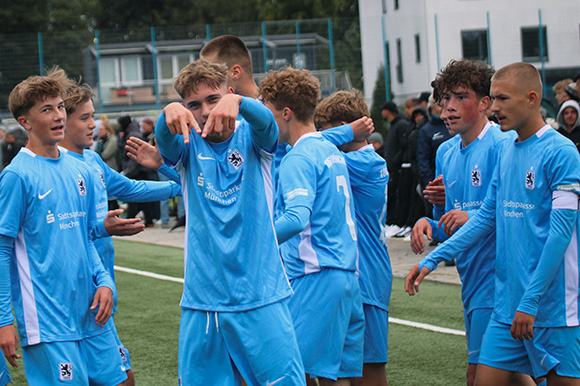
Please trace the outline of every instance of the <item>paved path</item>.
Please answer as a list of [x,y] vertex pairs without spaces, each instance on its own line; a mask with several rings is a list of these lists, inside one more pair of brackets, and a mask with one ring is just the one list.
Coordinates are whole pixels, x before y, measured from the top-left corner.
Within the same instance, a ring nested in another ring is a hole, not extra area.
[[[388,249],[392,264],[393,274],[397,277],[405,277],[409,271],[422,257],[414,254],[410,248],[408,241],[393,238],[388,240]],[[119,237],[119,239],[129,240],[139,242],[183,248],[185,232],[183,227],[178,228],[170,232],[156,224],[154,228],[147,228],[140,234],[128,237]],[[461,284],[455,267],[445,267],[442,263],[436,271],[430,274],[427,279],[446,283]],[[427,251],[433,250],[433,247],[426,247]]]

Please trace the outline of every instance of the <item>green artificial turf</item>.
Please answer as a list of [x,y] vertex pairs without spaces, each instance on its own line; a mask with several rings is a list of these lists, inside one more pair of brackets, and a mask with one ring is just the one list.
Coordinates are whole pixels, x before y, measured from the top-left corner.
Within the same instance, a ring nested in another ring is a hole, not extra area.
[[[119,299],[115,321],[121,341],[129,348],[137,386],[177,385],[177,365],[178,333],[180,313],[179,303],[182,290],[182,284],[116,271],[116,277]],[[390,386],[441,385],[452,386],[465,385],[466,353],[465,337],[446,334],[391,323],[389,329],[389,362],[386,367]],[[390,317],[460,330],[464,329],[459,286],[425,282],[421,286],[419,294],[411,298],[403,291],[403,279],[394,278],[390,308]],[[176,277],[183,277],[183,249],[164,247],[115,239],[116,265]],[[20,368],[11,370],[14,385],[26,385],[21,359]]]

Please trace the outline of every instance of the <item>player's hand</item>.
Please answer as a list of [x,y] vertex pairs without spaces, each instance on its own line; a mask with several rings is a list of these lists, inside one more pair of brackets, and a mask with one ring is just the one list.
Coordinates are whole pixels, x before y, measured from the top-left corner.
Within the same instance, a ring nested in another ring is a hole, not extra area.
[[208,135],[213,134],[221,135],[225,132],[229,132],[235,130],[235,123],[239,113],[239,108],[242,98],[240,95],[232,94],[225,94],[219,101],[211,111],[201,134],[202,138],[206,138]]
[[193,115],[182,103],[175,102],[166,106],[163,110],[166,120],[167,125],[173,135],[179,134],[183,135],[185,145],[189,143],[189,136],[193,127],[198,134],[202,132],[198,124]]
[[16,359],[21,358],[21,355],[17,354],[16,350],[18,349],[19,343],[19,338],[14,325],[11,324],[0,328],[0,347],[8,363],[14,367],[19,367],[15,360]]
[[423,267],[419,273],[419,264],[416,264],[411,270],[407,276],[405,280],[405,291],[412,297],[415,293],[415,292],[419,293],[419,286],[422,282],[425,277],[431,272],[429,268]]
[[104,221],[105,228],[110,235],[121,236],[129,236],[137,234],[141,232],[145,229],[145,226],[139,218],[124,219],[117,217],[124,212],[123,208],[109,211]]
[[425,199],[429,201],[431,204],[440,206],[445,205],[445,187],[443,181],[443,176],[441,175],[429,183],[423,192]]
[[90,310],[94,310],[98,307],[99,309],[95,318],[95,323],[102,327],[106,324],[111,314],[113,307],[113,293],[111,289],[107,287],[98,287],[93,300],[93,302],[91,305]]
[[466,211],[455,210],[451,210],[443,215],[438,224],[439,228],[443,223],[445,233],[450,236],[456,231],[456,229],[464,225],[469,219],[468,214]]
[[163,164],[163,160],[159,151],[157,147],[153,146],[146,142],[136,137],[131,137],[127,140],[125,148],[127,152],[127,156],[135,160],[141,165],[151,169],[159,169]]
[[412,249],[415,254],[420,254],[424,252],[425,243],[424,240],[424,235],[426,235],[428,240],[432,240],[432,228],[427,219],[421,217],[415,224],[412,231],[410,244]]
[[374,130],[374,125],[372,119],[368,117],[362,117],[350,123],[353,131],[353,137],[355,142],[359,142],[365,140],[370,136]]
[[516,312],[510,331],[513,338],[522,341],[525,339],[528,340],[534,337],[533,326],[535,320],[535,316],[523,312],[517,311]]

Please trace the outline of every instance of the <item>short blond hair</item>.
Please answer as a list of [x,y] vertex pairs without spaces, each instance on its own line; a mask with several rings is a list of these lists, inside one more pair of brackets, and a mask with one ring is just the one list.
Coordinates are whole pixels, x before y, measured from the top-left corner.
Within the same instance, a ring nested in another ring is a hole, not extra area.
[[313,120],[315,108],[321,98],[320,81],[307,70],[300,70],[289,67],[284,69],[276,71],[270,71],[262,81],[260,87],[260,93],[261,99],[265,102],[270,102],[277,110],[281,110],[287,107],[291,109],[298,121],[305,123]]
[[205,84],[210,87],[213,88],[227,87],[227,79],[228,69],[226,65],[222,64],[213,63],[203,59],[199,59],[199,60],[192,62],[181,70],[174,83],[174,87],[183,100],[193,93],[197,92],[200,84]]
[[538,96],[539,101],[541,102],[543,88],[542,81],[539,71],[532,64],[521,62],[517,62],[505,66],[496,71],[492,78],[492,82],[506,79],[510,79],[519,91],[523,94],[525,94],[530,91],[534,91]]
[[340,125],[342,121],[349,123],[365,116],[370,116],[369,108],[361,92],[355,89],[351,91],[339,91],[332,94],[320,102],[316,108],[314,115],[314,122],[319,127],[329,124],[333,126]]
[[555,93],[561,92],[565,91],[565,89],[569,84],[573,83],[573,80],[568,78],[558,81],[553,87],[554,94]]
[[47,76],[31,76],[16,85],[9,95],[9,109],[13,117],[17,120],[21,116],[26,115],[36,103],[44,101],[48,98],[57,97],[63,97],[65,92],[62,82],[63,69],[51,73]]

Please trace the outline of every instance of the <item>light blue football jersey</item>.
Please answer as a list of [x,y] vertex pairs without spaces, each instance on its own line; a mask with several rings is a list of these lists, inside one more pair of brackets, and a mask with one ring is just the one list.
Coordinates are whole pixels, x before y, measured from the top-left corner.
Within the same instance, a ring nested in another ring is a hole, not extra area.
[[[118,199],[128,202],[152,202],[171,198],[181,193],[180,186],[172,181],[150,181],[129,179],[107,165],[95,151],[85,150],[82,155],[63,148],[58,149],[88,164],[93,174],[93,179],[95,183],[96,199],[96,214],[99,224],[104,220],[108,213],[108,199]],[[113,280],[115,276],[114,271],[114,247],[112,237],[106,236],[94,240],[94,244],[105,268]]]
[[[499,125],[488,122],[479,135],[469,146],[463,148],[462,141],[454,141],[452,145],[439,160],[446,193],[446,213],[453,209],[469,212],[470,219],[481,206],[491,182],[496,164],[503,145],[507,141],[515,141],[516,137],[515,132],[502,132]],[[462,283],[462,300],[467,313],[476,308],[491,308],[494,304],[495,262],[496,248],[496,239],[495,232],[491,232],[472,247],[461,252],[456,259],[457,267]],[[449,237],[444,233],[443,226],[437,228],[438,220],[429,220],[435,240],[444,241]],[[429,256],[420,262],[420,267],[424,266],[434,271],[442,260]]]
[[392,270],[386,244],[379,239],[386,220],[388,186],[389,176],[385,160],[377,154],[372,145],[367,145],[356,151],[344,153],[349,173],[356,217],[358,251],[359,255],[359,281],[363,303],[372,305],[388,311],[392,285]]
[[164,115],[159,118],[156,129],[156,137],[159,149],[164,158],[175,166],[180,175],[187,217],[185,248],[185,283],[181,304],[182,308],[209,311],[244,311],[276,302],[291,295],[291,289],[279,255],[273,223],[273,191],[272,180],[274,157],[278,136],[278,129],[271,112],[260,103],[250,98],[242,98],[240,114],[243,118],[230,138],[223,143],[213,143],[205,140],[193,131],[188,145],[184,144],[182,136],[172,136],[167,126]]
[[303,135],[289,151],[280,164],[278,193],[282,198],[277,201],[281,207],[279,213],[283,214],[291,207],[304,207],[310,211],[310,217],[305,229],[279,246],[289,278],[292,279],[319,271],[323,268],[331,268],[357,272],[357,253],[354,203],[345,158],[335,146],[323,138],[319,131]]
[[[523,142],[509,142],[503,147],[490,189],[480,210],[453,236],[433,251],[433,255],[455,255],[495,228],[497,245],[496,264],[495,300],[493,319],[504,324],[511,324],[526,291],[537,267],[549,234],[554,231],[550,227],[553,194],[564,191],[578,193],[580,184],[580,157],[573,143],[547,125]],[[575,225],[570,244],[563,256],[552,256],[557,266],[553,278],[541,274],[537,276],[542,280],[551,280],[544,294],[527,294],[531,296],[541,296],[534,323],[534,327],[552,327],[575,326],[579,324],[578,310],[579,304],[578,243],[578,224]],[[577,211],[578,203],[576,198],[574,204],[575,209],[569,208]]]
[[[436,165],[435,174],[436,178],[443,174],[442,168],[444,164],[442,160],[448,150],[454,146],[458,142],[460,142],[460,135],[455,135],[441,144],[438,148],[436,152],[436,158],[435,167]],[[445,205],[433,205],[433,219],[439,220],[445,212]]]
[[[12,256],[1,255],[0,260],[0,270],[4,276],[11,271],[12,284],[11,299],[17,321],[21,345],[25,346],[38,343],[81,339],[102,333],[108,327],[102,328],[95,323],[96,310],[89,311],[97,286],[108,286],[114,293],[114,285],[105,270],[92,244],[89,229],[96,225],[94,183],[91,173],[87,165],[63,153],[56,159],[42,157],[35,154],[24,147],[0,176],[0,206],[11,209],[0,212],[0,234],[15,239]],[[0,316],[1,325],[11,324],[10,295],[1,293]]]

